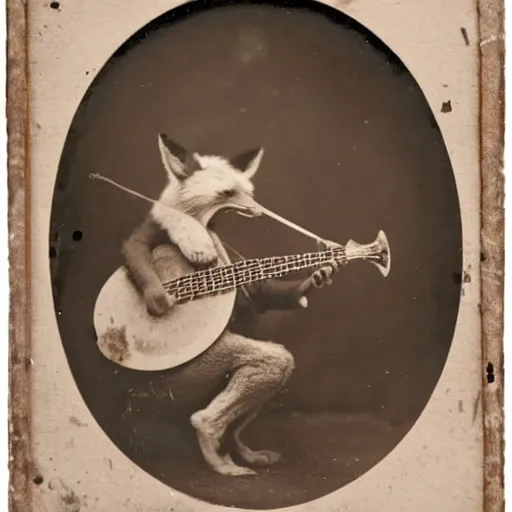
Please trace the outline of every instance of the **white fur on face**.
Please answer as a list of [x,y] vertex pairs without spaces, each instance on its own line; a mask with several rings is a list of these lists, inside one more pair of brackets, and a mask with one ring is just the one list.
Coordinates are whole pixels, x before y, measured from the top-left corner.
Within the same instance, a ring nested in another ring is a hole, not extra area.
[[[196,172],[183,183],[179,194],[180,202],[183,208],[194,215],[202,215],[211,210],[216,210],[223,206],[236,201],[238,195],[252,196],[254,189],[252,182],[241,173],[232,167],[227,160],[217,156],[208,156],[194,155],[199,162],[203,170]],[[232,189],[236,194],[230,198],[223,197],[222,193]]]
[[199,186],[203,188],[205,195],[210,195],[214,192],[217,192],[231,187],[246,193],[252,195],[254,191],[254,187],[252,183],[245,173],[240,172],[230,165],[228,161],[218,156],[203,156],[195,154],[194,156],[200,164],[203,170],[195,173],[188,181],[192,184],[194,189]]
[[[182,181],[171,179],[161,195],[159,201],[166,205],[182,211],[198,219],[209,219],[215,212],[224,207],[235,204],[239,201],[247,200],[247,197],[252,197],[254,190],[254,185],[246,175],[232,167],[227,160],[219,156],[208,156],[195,154],[194,156],[201,166],[203,170],[196,171],[189,177]],[[236,193],[230,197],[223,196],[224,191],[232,190]],[[154,205],[159,215],[164,215],[162,208]]]

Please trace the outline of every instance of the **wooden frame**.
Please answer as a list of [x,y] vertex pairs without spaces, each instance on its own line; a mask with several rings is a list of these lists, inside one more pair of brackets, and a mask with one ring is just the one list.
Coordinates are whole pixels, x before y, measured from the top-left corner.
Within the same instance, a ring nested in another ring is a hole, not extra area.
[[[503,455],[503,320],[504,232],[503,136],[504,130],[504,57],[503,2],[499,0],[479,0],[480,50],[480,97],[481,181],[482,185],[481,204],[481,300],[483,347],[482,363],[485,464],[485,512],[504,512]],[[27,58],[27,11],[29,2],[22,0],[7,0],[7,84],[8,152],[10,296],[10,355],[9,359],[10,385],[9,400],[10,476],[10,511],[31,511],[32,464],[31,459],[31,407],[30,388],[31,370],[30,329],[31,325],[30,250],[31,217],[30,212],[30,182],[28,122],[30,111],[28,92],[30,81]]]

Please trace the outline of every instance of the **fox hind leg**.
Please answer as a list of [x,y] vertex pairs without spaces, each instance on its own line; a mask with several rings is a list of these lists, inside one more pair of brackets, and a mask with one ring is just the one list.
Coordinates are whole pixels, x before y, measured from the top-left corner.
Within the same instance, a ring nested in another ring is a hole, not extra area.
[[[241,439],[241,432],[256,418],[260,411],[260,407],[257,407],[245,416],[239,423],[234,430],[233,434],[236,450],[243,459],[250,464],[258,466],[269,466],[281,460],[281,454],[272,450],[253,450],[244,443]],[[293,369],[293,365],[290,365],[288,372],[284,372],[280,388],[284,387],[290,376]]]
[[205,460],[214,471],[221,474],[234,476],[255,474],[253,470],[238,466],[232,462],[230,458],[219,455],[221,441],[227,429],[237,420],[242,419],[242,424],[238,428],[238,440],[237,447],[246,462],[265,463],[264,458],[276,459],[278,454],[257,455],[240,441],[240,432],[255,415],[254,411],[281,389],[290,376],[294,368],[293,356],[282,346],[273,343],[254,340],[230,333],[226,333],[221,341],[234,352],[233,366],[234,370],[225,389],[214,398],[206,408],[193,414],[190,419],[192,425],[196,430],[198,441]]

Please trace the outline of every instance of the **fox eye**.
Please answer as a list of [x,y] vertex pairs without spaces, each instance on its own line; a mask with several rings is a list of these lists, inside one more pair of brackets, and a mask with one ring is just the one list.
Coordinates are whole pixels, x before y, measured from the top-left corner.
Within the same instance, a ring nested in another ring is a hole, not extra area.
[[227,189],[222,191],[221,191],[219,195],[224,198],[231,198],[235,196],[236,194],[236,190],[234,189]]

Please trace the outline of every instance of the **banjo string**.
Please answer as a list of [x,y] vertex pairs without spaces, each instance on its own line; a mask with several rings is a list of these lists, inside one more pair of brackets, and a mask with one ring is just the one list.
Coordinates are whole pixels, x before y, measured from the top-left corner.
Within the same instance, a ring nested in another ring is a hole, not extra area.
[[[287,219],[266,208],[261,205],[259,205],[265,215],[308,237],[313,239],[318,242],[322,242],[324,239]],[[142,194],[120,184],[115,181],[104,176],[99,173],[92,173],[88,176],[92,179],[100,180],[108,183],[130,194],[145,200],[154,204],[160,204],[168,208],[173,208],[157,200],[152,199]]]

